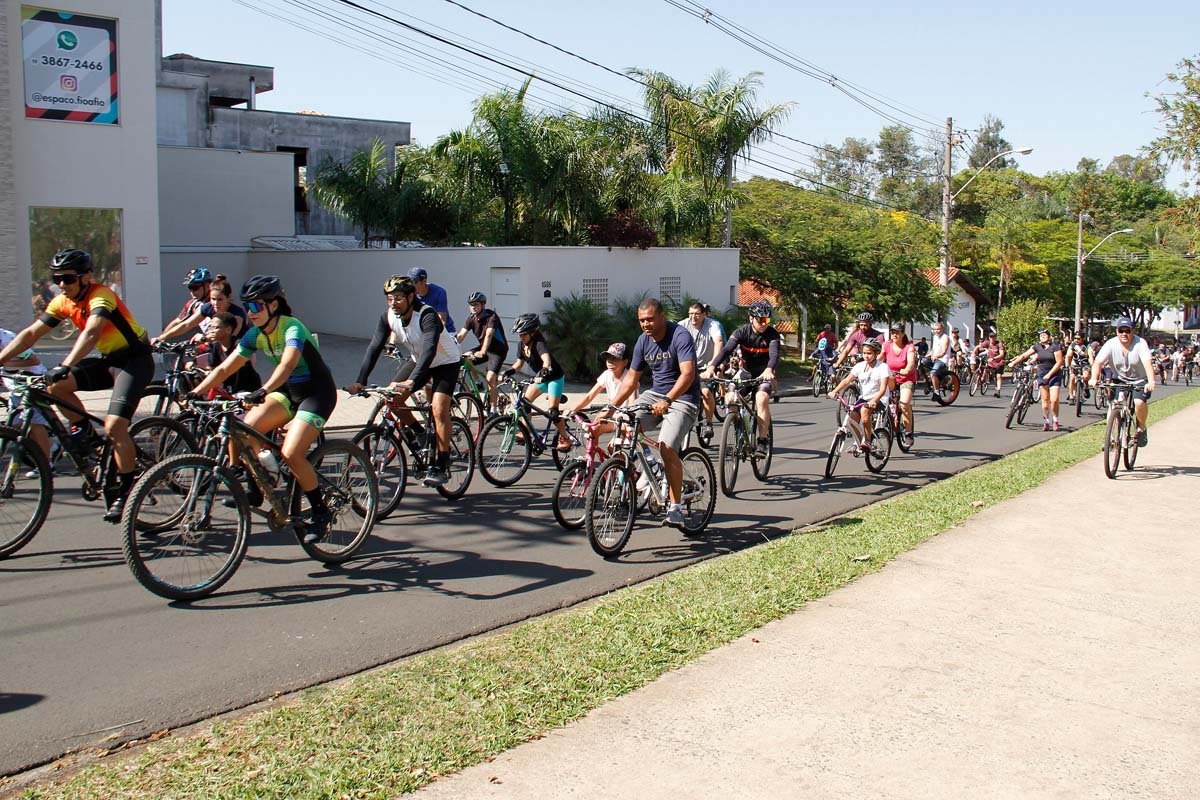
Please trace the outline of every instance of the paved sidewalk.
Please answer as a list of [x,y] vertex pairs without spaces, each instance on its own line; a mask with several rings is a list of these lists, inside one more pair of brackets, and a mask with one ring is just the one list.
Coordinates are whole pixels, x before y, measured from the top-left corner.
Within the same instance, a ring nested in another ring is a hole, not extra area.
[[1200,485],[1200,459],[1192,446],[1200,419],[1200,404],[1155,425],[1135,473],[1107,481],[1098,457],[1065,471],[1034,490],[983,512],[966,523],[904,555],[882,570],[588,715],[581,721],[419,791],[425,798],[731,798],[1200,797],[1200,539],[1193,502]]

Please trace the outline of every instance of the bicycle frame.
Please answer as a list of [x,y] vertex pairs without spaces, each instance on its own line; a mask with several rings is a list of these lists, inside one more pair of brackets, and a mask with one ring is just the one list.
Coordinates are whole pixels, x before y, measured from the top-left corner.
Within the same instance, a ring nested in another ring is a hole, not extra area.
[[[561,416],[555,411],[544,411],[524,397],[524,391],[532,382],[525,382],[521,383],[509,380],[505,382],[515,389],[515,396],[509,408],[502,413],[512,415],[514,422],[524,422],[526,430],[533,435],[531,441],[535,455],[540,455],[548,451],[550,446],[547,440]],[[546,421],[541,433],[536,432],[533,415],[544,417]]]
[[[636,464],[635,475],[648,477],[647,483],[650,494],[650,503],[652,514],[667,507],[669,500],[665,470],[661,481],[648,479],[655,474],[644,452],[647,447],[661,452],[659,441],[646,434],[637,423],[639,406],[628,408],[613,408],[614,419],[624,417],[617,422],[626,426],[631,430],[627,440],[619,447],[613,447],[612,454],[624,453],[630,464]],[[689,498],[681,496],[680,502],[686,502]],[[682,449],[687,447],[687,441]]]

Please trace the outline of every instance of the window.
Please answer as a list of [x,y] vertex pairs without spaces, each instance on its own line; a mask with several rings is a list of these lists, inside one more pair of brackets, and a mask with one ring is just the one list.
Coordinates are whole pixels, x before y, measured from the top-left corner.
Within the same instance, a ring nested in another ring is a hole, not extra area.
[[94,282],[106,284],[124,298],[124,285],[121,271],[122,211],[117,209],[30,207],[29,212],[29,228],[32,265],[32,300],[35,312],[40,313],[58,291],[50,279],[50,261],[55,252],[65,248],[86,250],[92,257]]
[[680,277],[677,276],[673,277],[659,277],[659,286],[658,299],[665,303],[669,303],[679,305],[682,301],[682,282]]
[[294,161],[294,211],[299,212],[307,212],[309,209],[307,200],[308,170],[307,160],[308,152],[307,148],[284,146],[277,146],[277,151],[292,153]]
[[582,281],[582,292],[584,297],[590,300],[598,306],[606,310],[608,309],[608,278],[584,278]]

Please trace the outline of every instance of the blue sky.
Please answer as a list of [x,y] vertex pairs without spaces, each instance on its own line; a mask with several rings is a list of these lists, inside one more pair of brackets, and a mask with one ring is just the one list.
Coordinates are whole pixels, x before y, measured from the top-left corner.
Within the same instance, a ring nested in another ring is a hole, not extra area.
[[[1107,161],[1116,154],[1135,152],[1155,136],[1160,123],[1145,92],[1162,90],[1164,76],[1181,58],[1200,55],[1200,3],[1162,0],[1153,3],[1069,2],[954,3],[935,0],[914,4],[876,2],[808,3],[710,0],[711,10],[818,66],[943,126],[946,115],[955,117],[955,128],[977,128],[987,113],[1002,119],[1009,142],[1037,148],[1019,164],[1035,174],[1072,169],[1083,155]],[[163,0],[163,53],[187,52],[198,57],[275,66],[275,90],[259,97],[259,108],[410,121],[414,138],[425,144],[469,121],[471,101],[486,89],[477,78],[456,77],[459,88],[417,73],[417,69],[443,76],[449,71],[428,58],[395,50],[413,34],[358,14],[359,24],[393,41],[380,44],[361,31],[345,32],[289,0]],[[738,76],[752,70],[765,72],[762,103],[796,103],[782,132],[811,143],[840,143],[847,135],[873,139],[888,121],[824,84],[775,62],[661,0],[609,0],[605,3],[461,0],[466,5],[616,69],[634,66],[658,69],[688,83],[701,83],[719,66]],[[357,0],[362,4],[433,31],[436,25],[531,62],[548,78],[553,70],[635,102],[639,87],[470,15],[442,0]],[[321,35],[298,29],[246,6],[260,8],[386,53],[406,65],[383,62]],[[784,141],[759,153],[760,159],[784,166],[800,166],[810,149]],[[520,79],[451,51],[450,59],[513,85]],[[544,86],[534,91],[548,102],[585,110],[587,103]],[[351,15],[333,0],[295,0],[300,4]],[[1176,170],[1169,181],[1175,189],[1182,175]],[[954,168],[966,162],[958,151]],[[421,41],[420,48],[444,47]]]

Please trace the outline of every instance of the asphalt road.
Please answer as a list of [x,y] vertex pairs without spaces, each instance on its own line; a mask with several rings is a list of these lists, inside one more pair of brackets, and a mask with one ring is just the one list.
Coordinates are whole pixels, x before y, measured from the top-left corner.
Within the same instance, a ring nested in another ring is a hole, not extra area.
[[[83,502],[71,477],[60,478],[48,523],[20,555],[0,563],[0,634],[4,643],[0,659],[0,773],[9,774],[82,748],[113,745],[364,669],[590,598],[709,557],[741,549],[1045,440],[1037,408],[1021,431],[1002,428],[1006,399],[969,398],[964,390],[956,406],[942,410],[918,398],[918,444],[912,454],[895,453],[883,476],[869,475],[861,461],[844,457],[834,480],[823,480],[824,459],[834,428],[831,402],[789,397],[774,406],[777,451],[770,481],[761,485],[744,468],[735,500],[720,496],[708,535],[692,540],[648,520],[639,521],[625,554],[611,563],[594,555],[582,532],[564,532],[553,520],[548,498],[556,474],[548,457],[513,488],[497,491],[477,475],[466,498],[449,505],[427,488],[411,487],[399,512],[379,527],[362,557],[333,570],[308,560],[292,538],[257,531],[240,571],[216,596],[190,604],[170,604],[138,586],[122,559],[118,530],[100,521],[100,506]],[[1096,421],[1100,415],[1089,407],[1082,421]],[[1069,430],[1078,423],[1073,415],[1062,417]],[[1180,391],[1172,385],[1158,396]]]

